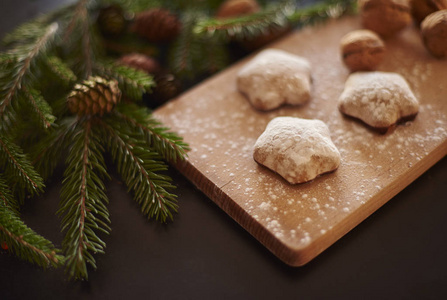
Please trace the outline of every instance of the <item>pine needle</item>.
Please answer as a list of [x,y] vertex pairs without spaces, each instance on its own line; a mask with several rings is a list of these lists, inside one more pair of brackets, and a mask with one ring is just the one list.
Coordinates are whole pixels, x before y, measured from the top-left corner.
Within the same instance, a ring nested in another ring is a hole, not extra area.
[[133,192],[135,201],[140,205],[142,213],[150,219],[153,218],[164,223],[169,219],[173,220],[173,215],[177,210],[178,207],[176,197],[177,196],[167,191],[176,187],[171,184],[172,179],[165,175],[161,175],[160,172],[167,170],[167,165],[163,163],[159,154],[146,146],[146,141],[125,123],[121,123],[112,117],[105,120],[105,123],[101,127],[105,131],[103,135],[106,139],[107,147],[118,169],[129,190]]
[[64,257],[58,254],[60,250],[55,248],[51,242],[38,234],[24,224],[22,220],[18,217],[14,211],[0,201],[0,241],[4,241],[8,246],[8,250],[20,258],[45,268],[50,266],[57,267],[63,265],[64,261]]
[[94,118],[79,120],[78,126],[73,135],[72,145],[66,161],[67,167],[64,173],[63,186],[61,192],[61,201],[58,213],[64,216],[62,222],[62,231],[66,233],[63,242],[63,248],[67,258],[66,267],[69,276],[78,279],[88,279],[87,264],[96,269],[96,262],[93,256],[94,253],[104,253],[105,242],[100,239],[96,232],[110,233],[110,224],[109,214],[106,206],[108,199],[104,191],[105,189],[102,178],[109,178],[102,155],[103,150],[99,141],[99,133],[95,131]]
[[155,83],[154,82],[153,77],[144,72],[131,67],[126,66],[117,64],[113,62],[104,62],[102,63],[97,63],[95,66],[95,71],[100,75],[106,78],[112,78],[117,79],[120,90],[128,97],[133,100],[138,101],[142,100],[143,93],[150,92]]
[[0,169],[4,170],[4,173],[9,184],[13,188],[17,187],[25,190],[32,195],[42,192],[44,187],[43,179],[40,176],[33,168],[27,156],[24,154],[22,149],[11,141],[5,136],[0,135]]
[[155,150],[167,160],[167,161],[175,163],[178,159],[182,160],[184,159],[189,148],[182,138],[175,133],[170,131],[154,118],[148,109],[139,107],[132,104],[125,105],[120,105],[115,109],[114,114],[117,118],[117,122],[122,122],[127,124],[131,128],[133,132],[139,133],[145,141],[147,145]]

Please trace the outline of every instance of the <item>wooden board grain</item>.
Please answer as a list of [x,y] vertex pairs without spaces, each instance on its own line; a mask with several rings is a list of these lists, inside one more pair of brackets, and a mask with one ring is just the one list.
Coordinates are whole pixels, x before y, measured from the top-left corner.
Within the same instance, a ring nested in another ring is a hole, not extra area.
[[[256,111],[236,89],[236,73],[251,57],[236,64],[187,92],[155,112],[155,116],[185,138],[191,147],[187,161],[177,165],[178,169],[236,221],[288,265],[299,266],[308,262],[361,222],[443,157],[447,154],[447,61],[436,60],[427,53],[415,28],[410,28],[398,36],[386,41],[387,51],[386,58],[379,70],[397,72],[406,78],[421,104],[419,113],[415,120],[401,125],[384,135],[372,131],[359,122],[343,117],[337,109],[337,102],[349,73],[340,60],[339,45],[340,38],[345,34],[361,27],[357,17],[348,17],[296,32],[269,46],[305,57],[311,62],[313,83],[312,99],[307,105],[283,107],[268,113]],[[329,127],[333,141],[341,152],[342,162],[338,170],[305,184],[291,185],[277,175],[256,163],[252,157],[253,145],[269,121],[276,116],[292,116],[323,120]]]

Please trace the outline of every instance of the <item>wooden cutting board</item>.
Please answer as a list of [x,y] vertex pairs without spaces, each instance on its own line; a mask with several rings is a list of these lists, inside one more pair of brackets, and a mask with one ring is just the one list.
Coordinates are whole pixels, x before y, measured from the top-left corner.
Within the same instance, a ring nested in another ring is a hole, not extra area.
[[[386,59],[378,70],[398,72],[406,78],[421,104],[419,113],[415,120],[401,125],[384,135],[372,131],[359,122],[343,117],[337,108],[337,102],[349,73],[340,60],[339,42],[342,35],[361,27],[357,17],[348,17],[295,32],[268,47],[281,49],[307,58],[312,65],[313,88],[311,101],[304,106],[285,107],[266,113],[255,110],[236,89],[236,73],[251,57],[245,59],[197,86],[155,112],[155,116],[174,131],[182,135],[191,148],[188,160],[175,166],[200,189],[245,229],[288,265],[297,266],[307,263],[357,225],[447,154],[447,61],[436,60],[427,53],[415,28],[410,28],[398,36],[386,41],[387,50]],[[292,186],[277,175],[256,163],[252,157],[253,145],[270,120],[278,115],[322,119],[329,127],[333,141],[341,152],[342,162],[337,171],[319,177],[311,182]]]

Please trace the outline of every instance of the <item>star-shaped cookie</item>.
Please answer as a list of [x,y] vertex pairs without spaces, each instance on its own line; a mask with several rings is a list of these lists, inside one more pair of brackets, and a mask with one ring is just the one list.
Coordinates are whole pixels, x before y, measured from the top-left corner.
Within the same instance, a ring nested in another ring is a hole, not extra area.
[[344,90],[339,99],[338,108],[342,113],[361,120],[370,126],[383,132],[393,125],[403,119],[413,118],[418,113],[419,103],[414,95],[405,79],[400,75],[396,73],[375,71],[377,72],[359,72],[351,74],[346,82]]
[[255,161],[279,174],[291,184],[301,183],[309,181],[321,174],[333,171],[340,165],[341,158],[338,150],[331,140],[329,129],[323,121],[319,120],[311,120],[292,117],[277,117],[270,121],[265,130],[259,137],[255,143],[253,157]]
[[238,90],[246,96],[251,104],[257,109],[265,111],[274,109],[284,104],[298,105],[307,102],[310,98],[311,79],[310,72],[310,65],[308,61],[301,57],[281,50],[273,49],[267,49],[262,51],[244,66],[240,70],[237,75],[237,84]]

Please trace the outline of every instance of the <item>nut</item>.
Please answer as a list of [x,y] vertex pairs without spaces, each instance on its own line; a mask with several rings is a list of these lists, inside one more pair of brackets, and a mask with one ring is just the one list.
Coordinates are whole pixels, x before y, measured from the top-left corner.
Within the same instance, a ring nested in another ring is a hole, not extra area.
[[438,58],[447,58],[447,8],[433,13],[427,16],[421,24],[421,32],[423,39],[423,41],[428,51],[434,56]]
[[422,21],[423,21],[425,17],[434,12],[439,10],[446,9],[447,9],[447,0],[410,0],[412,14],[415,21],[419,26]]
[[375,70],[376,68],[382,61],[385,53],[385,45],[382,39],[377,34],[372,31],[364,29],[365,30],[357,30],[350,32],[341,38],[340,47],[343,61],[348,68],[353,72],[358,71],[366,71]]
[[367,29],[373,30],[381,36],[385,38],[394,35],[403,29],[411,23],[412,19],[408,0],[360,0],[359,3],[361,17],[363,26]]

